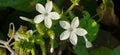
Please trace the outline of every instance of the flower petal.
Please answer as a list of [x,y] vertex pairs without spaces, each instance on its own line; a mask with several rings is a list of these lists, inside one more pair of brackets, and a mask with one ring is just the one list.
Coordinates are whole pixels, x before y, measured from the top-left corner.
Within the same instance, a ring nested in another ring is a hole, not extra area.
[[53,4],[52,6],[52,1],[50,1],[46,3],[45,8],[46,8],[46,12],[49,12],[47,13],[51,12],[52,8]]
[[60,36],[60,40],[65,40],[69,38],[70,32],[69,31],[66,31],[62,32]]
[[61,27],[65,29],[69,29],[70,28],[70,24],[68,22],[64,21],[61,21],[59,22]]
[[51,28],[52,24],[52,21],[49,16],[46,16],[45,19],[44,23],[47,28]]
[[56,12],[51,12],[50,15],[51,19],[56,20],[60,18],[60,15]]
[[35,15],[34,22],[38,24],[39,23],[40,23],[44,20],[44,16],[42,15],[37,15],[36,17]]
[[72,20],[71,25],[71,27],[75,28],[79,26],[79,21],[78,17],[76,17]]
[[36,6],[36,10],[41,13],[45,13],[45,9],[43,5],[38,3]]
[[74,45],[78,44],[77,43],[77,35],[76,34],[72,32],[70,35],[70,42]]
[[87,32],[85,29],[81,28],[77,28],[75,31],[76,34],[80,36],[84,36],[88,33]]

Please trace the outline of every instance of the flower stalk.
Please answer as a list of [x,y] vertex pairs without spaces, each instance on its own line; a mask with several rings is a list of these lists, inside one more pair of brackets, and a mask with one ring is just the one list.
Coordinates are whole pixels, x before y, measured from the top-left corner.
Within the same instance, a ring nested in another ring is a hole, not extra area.
[[67,10],[65,13],[66,14],[74,8],[74,6],[78,5],[78,4],[80,0],[77,0],[73,1],[71,0],[72,3],[72,4]]
[[31,51],[32,55],[35,55],[35,50],[34,47]]

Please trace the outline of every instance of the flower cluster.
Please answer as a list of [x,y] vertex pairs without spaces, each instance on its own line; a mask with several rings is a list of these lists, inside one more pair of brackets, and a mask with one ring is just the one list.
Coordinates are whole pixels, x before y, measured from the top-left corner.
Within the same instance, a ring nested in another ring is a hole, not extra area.
[[[77,45],[78,37],[76,36],[83,36],[84,40],[85,38],[86,46],[87,48],[92,47],[91,41],[90,43],[86,37],[87,33],[88,33],[85,29],[81,28],[79,28],[79,18],[77,17],[75,17],[72,21],[70,25],[69,22],[65,21],[59,21],[60,26],[64,29],[65,29],[65,31],[61,33],[60,38],[60,40],[65,40],[69,38],[69,39],[71,43],[71,44],[76,45]],[[36,9],[40,14],[34,17],[34,23],[36,24],[40,24],[43,20],[44,22],[44,24],[49,30],[52,26],[52,20],[56,20],[60,19],[60,15],[56,12],[51,12],[53,7],[52,1],[50,1],[46,3],[44,7],[41,3],[40,5],[40,3],[36,4]],[[28,19],[29,18],[23,17],[21,16],[20,18],[23,20],[28,21],[32,21]],[[23,37],[19,36],[16,32],[16,36],[15,39],[18,40],[18,37],[23,39]],[[50,51],[53,52],[53,48],[52,46]]]

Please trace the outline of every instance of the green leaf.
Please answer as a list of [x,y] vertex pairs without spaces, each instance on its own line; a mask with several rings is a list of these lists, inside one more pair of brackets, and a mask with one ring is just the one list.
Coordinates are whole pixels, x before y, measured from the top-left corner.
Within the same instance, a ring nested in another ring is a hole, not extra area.
[[62,9],[63,5],[64,0],[53,0],[53,1],[60,9],[61,7]]
[[118,47],[114,49],[112,53],[109,55],[120,55],[120,46],[118,46]]
[[113,51],[110,49],[105,47],[102,47],[95,49],[91,51],[90,50],[90,55],[111,55],[109,54]]
[[97,24],[97,23],[94,19],[90,17],[90,15],[86,10],[84,13],[84,19],[83,17],[80,21],[80,27],[85,28],[88,32],[87,37],[89,41],[92,41],[96,39],[96,36],[99,30],[99,24]]
[[95,15],[96,13],[96,8],[98,7],[97,3],[98,4],[96,0],[88,0],[90,1],[86,0],[80,0],[80,5],[81,3],[84,7],[84,9],[88,11],[91,15]]
[[40,2],[41,3],[45,3],[45,0],[21,0],[23,1],[19,0],[0,0],[0,7],[11,7],[16,9],[17,10],[28,12],[36,10],[35,9],[35,7],[36,3]]

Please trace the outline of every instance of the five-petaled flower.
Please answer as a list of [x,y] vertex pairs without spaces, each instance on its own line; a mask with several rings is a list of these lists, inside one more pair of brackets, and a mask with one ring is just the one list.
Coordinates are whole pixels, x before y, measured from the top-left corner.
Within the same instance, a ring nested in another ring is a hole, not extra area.
[[[46,3],[45,7],[42,4],[39,4],[39,3],[36,5],[36,9],[39,13],[42,13],[36,16],[35,16],[34,21],[36,24],[41,23],[44,20],[44,23],[47,28],[51,28],[52,25],[52,20],[56,20],[60,18],[60,15],[57,12],[51,12],[52,11],[52,7],[53,7],[52,1],[50,1]],[[52,19],[52,20],[51,19]]]
[[65,40],[69,38],[70,42],[74,45],[78,44],[77,43],[77,35],[81,36],[85,36],[87,33],[87,31],[85,29],[81,28],[77,28],[79,25],[79,21],[78,17],[76,17],[72,20],[71,25],[67,22],[65,21],[60,21],[60,25],[64,30],[65,28],[65,31],[61,33],[60,38],[60,40]]

